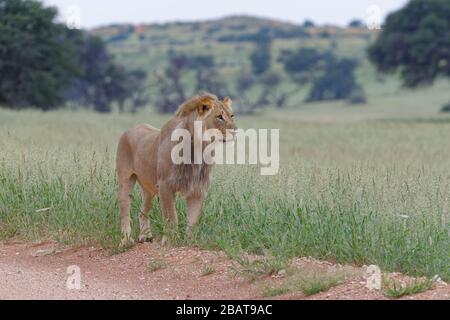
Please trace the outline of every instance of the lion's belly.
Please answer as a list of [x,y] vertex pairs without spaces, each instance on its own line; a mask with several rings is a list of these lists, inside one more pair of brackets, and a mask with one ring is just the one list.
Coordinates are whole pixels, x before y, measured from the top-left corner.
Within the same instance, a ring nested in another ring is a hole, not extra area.
[[133,164],[134,172],[140,185],[149,192],[153,193],[158,191],[156,187],[157,181],[156,169],[157,167],[157,153],[159,141],[159,130],[148,125],[141,125],[134,128],[133,132],[131,132],[132,137],[130,137],[133,151]]

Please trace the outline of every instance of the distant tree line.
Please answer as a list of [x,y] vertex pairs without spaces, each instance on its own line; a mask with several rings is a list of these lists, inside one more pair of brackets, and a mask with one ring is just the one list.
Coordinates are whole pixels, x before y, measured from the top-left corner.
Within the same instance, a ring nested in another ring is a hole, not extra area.
[[128,71],[116,64],[108,52],[103,41],[82,31],[68,29],[65,25],[54,22],[57,15],[56,9],[45,7],[37,1],[23,0],[0,0],[0,105],[15,109],[33,107],[45,110],[53,109],[69,102],[91,107],[100,112],[109,112],[114,102],[123,110],[127,104],[133,110],[146,103],[147,99],[144,94],[146,74],[139,71]]
[[263,41],[268,37],[273,40],[274,39],[281,39],[302,38],[306,38],[310,37],[309,33],[305,29],[305,27],[298,26],[287,29],[285,29],[274,27],[269,28],[264,26],[261,30],[253,33],[229,34],[223,35],[218,37],[216,41],[223,42],[259,42]]

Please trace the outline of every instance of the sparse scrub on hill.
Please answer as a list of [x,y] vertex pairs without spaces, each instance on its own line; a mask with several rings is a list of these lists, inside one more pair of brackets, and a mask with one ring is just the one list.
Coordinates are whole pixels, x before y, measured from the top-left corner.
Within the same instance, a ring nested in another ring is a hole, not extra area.
[[[233,95],[237,112],[252,113],[258,109],[269,107],[297,106],[305,100],[306,96],[298,93],[303,91],[302,85],[308,86],[316,78],[310,78],[302,84],[292,81],[289,69],[284,68],[284,62],[278,59],[279,53],[291,51],[299,45],[299,38],[301,48],[314,48],[321,52],[329,49],[339,58],[358,58],[365,62],[366,30],[362,29],[357,32],[345,29],[315,26],[310,20],[303,26],[250,17],[230,17],[218,20],[180,24],[166,24],[164,30],[155,25],[147,25],[139,36],[145,33],[148,42],[137,44],[137,34],[121,42],[110,44],[109,49],[120,62],[133,68],[140,67],[149,73],[149,78],[154,80],[148,88],[152,98],[150,104],[160,110],[165,100],[171,100],[177,103],[181,99],[175,99],[180,91],[172,82],[172,75],[167,75],[167,70],[172,68],[171,51],[188,57],[201,56],[212,56],[214,61],[213,73],[209,72],[206,79],[215,80],[219,86],[201,85],[203,91],[210,87],[219,91],[218,95]],[[185,93],[190,93],[194,87],[198,87],[197,68],[187,66],[178,84]],[[106,39],[119,29],[112,26],[93,30],[92,33]],[[359,83],[360,89],[350,97],[353,103],[363,103],[366,99],[362,93],[367,81]],[[237,84],[249,74],[253,77],[253,84],[245,90]],[[325,31],[329,37],[323,38],[319,35]],[[369,81],[376,81],[371,79],[373,71],[369,70]],[[162,82],[165,88],[171,87],[171,89],[161,91]],[[359,71],[363,68],[359,64],[355,69]],[[279,79],[275,83],[266,79]],[[310,65],[311,70],[315,70],[316,65]],[[171,95],[173,99],[165,99]]]

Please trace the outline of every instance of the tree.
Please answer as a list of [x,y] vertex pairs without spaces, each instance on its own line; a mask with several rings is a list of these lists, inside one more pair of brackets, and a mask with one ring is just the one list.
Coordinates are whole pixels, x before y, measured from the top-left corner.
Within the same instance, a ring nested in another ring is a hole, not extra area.
[[289,92],[282,91],[280,87],[283,80],[283,78],[281,74],[274,72],[267,72],[263,77],[261,82],[262,82],[263,89],[260,100],[261,103],[272,104],[279,108],[284,107],[287,101],[289,96]]
[[271,68],[271,41],[264,41],[259,43],[255,47],[254,51],[251,53],[250,58],[253,73],[256,75],[260,75],[264,73]]
[[147,73],[142,70],[134,70],[126,73],[128,74],[124,83],[125,89],[122,95],[122,103],[119,102],[119,107],[122,106],[119,110],[123,111],[123,102],[129,97],[130,103],[130,112],[135,113],[139,107],[141,108],[148,104],[149,100],[147,86]]
[[69,84],[71,79],[76,73],[76,57],[74,47],[67,38],[66,26],[54,22],[57,12],[55,8],[44,8],[40,2],[25,0],[0,0],[0,104],[13,108],[36,107],[45,110],[57,107],[62,101],[62,92]]
[[27,0],[0,0],[0,103],[13,108],[34,107],[47,110],[61,106],[64,102],[71,101],[86,106],[92,106],[96,111],[110,112],[112,102],[116,102],[121,106],[127,99],[136,107],[144,103],[143,86],[146,76],[135,72],[130,72],[115,64],[112,58],[108,53],[104,42],[100,39],[89,35],[85,31],[75,30],[70,30],[63,25],[55,22],[57,11],[53,8],[45,8],[40,2]]
[[296,51],[291,51],[285,50],[281,52],[279,59],[284,65],[284,69],[291,77],[296,82],[301,85],[312,82],[312,86],[308,96],[307,101],[335,100],[350,99],[352,103],[363,103],[365,100],[363,89],[357,84],[354,72],[357,65],[356,61],[348,59],[339,59],[330,52],[320,52],[314,49],[306,48],[301,48]]
[[78,60],[78,66],[79,74],[71,79],[71,84],[69,88],[65,93],[65,100],[75,102],[85,107],[92,106],[95,111],[102,112],[110,112],[112,104],[115,102],[119,105],[119,109],[122,113],[128,100],[130,103],[129,111],[134,112],[137,108],[146,104],[147,100],[145,87],[146,73],[142,71],[128,71],[123,67],[115,64],[113,59],[108,52],[105,44],[100,38],[91,36],[85,32],[77,30],[68,31],[70,40],[75,44]]
[[258,105],[252,98],[253,96],[251,92],[257,82],[256,76],[250,72],[241,71],[236,80],[235,90],[235,94],[234,94],[237,98],[237,106],[236,108],[240,114],[250,114],[254,112]]
[[[200,91],[210,91],[215,93],[220,96],[225,96],[226,84],[220,78],[215,66],[214,58],[209,55],[198,55],[190,56],[172,51],[168,51],[168,66],[164,69],[163,74],[156,74],[158,91],[158,96],[155,103],[159,111],[163,113],[169,113],[173,112],[185,101],[188,96]],[[187,76],[192,73],[196,81],[190,84],[185,83]]]
[[195,70],[195,74],[196,82],[195,91],[199,92],[204,91],[209,92],[213,92],[219,96],[227,96],[227,86],[221,78],[219,74],[215,65],[214,57],[210,55],[199,55],[191,57],[190,68]]
[[328,61],[323,74],[314,81],[307,100],[308,101],[340,100],[348,99],[353,103],[365,103],[365,98],[361,87],[357,84],[354,73],[357,63],[353,60],[346,58],[338,60],[334,58]]
[[350,21],[348,26],[352,28],[364,28],[365,25],[363,21],[359,19],[354,19]]
[[296,82],[300,84],[304,84],[311,81],[316,78],[317,74],[325,65],[327,60],[331,59],[332,54],[328,52],[322,53],[310,48],[301,48],[296,51],[286,50],[282,51],[278,59],[284,66],[285,72]]
[[308,19],[304,21],[303,26],[305,28],[311,28],[315,27],[315,23],[311,20],[308,20]]
[[250,60],[252,68],[252,72],[256,75],[260,75],[264,73],[270,69],[271,65],[271,57],[272,41],[271,34],[273,33],[271,29],[266,27],[262,27],[258,32],[254,40],[255,44],[255,47],[253,51],[250,55]]
[[90,36],[79,30],[70,30],[68,33],[71,40],[75,45],[77,52],[79,70],[79,74],[71,79],[71,85],[65,93],[65,100],[76,102],[83,106],[92,106],[96,111],[103,112],[108,112],[111,110],[108,92],[112,91],[107,88],[112,79],[117,79],[117,71],[111,64],[110,57],[103,42],[99,38]]
[[386,20],[383,31],[375,42],[369,49],[368,53],[370,59],[381,72],[392,73],[400,70],[404,85],[408,87],[414,87],[432,84],[437,77],[450,77],[450,0],[412,0],[402,9],[389,15]]

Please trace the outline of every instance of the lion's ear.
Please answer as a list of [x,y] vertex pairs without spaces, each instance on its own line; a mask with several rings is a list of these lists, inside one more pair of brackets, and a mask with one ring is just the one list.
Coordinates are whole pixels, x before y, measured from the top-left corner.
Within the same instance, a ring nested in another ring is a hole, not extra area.
[[211,110],[213,106],[210,100],[205,99],[201,101],[200,101],[197,106],[197,112],[199,116],[204,116]]
[[224,104],[229,108],[231,109],[232,103],[232,101],[230,97],[226,96],[223,100]]

